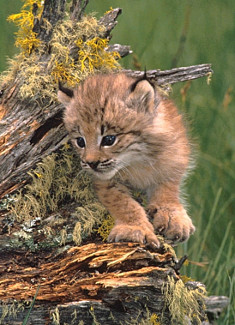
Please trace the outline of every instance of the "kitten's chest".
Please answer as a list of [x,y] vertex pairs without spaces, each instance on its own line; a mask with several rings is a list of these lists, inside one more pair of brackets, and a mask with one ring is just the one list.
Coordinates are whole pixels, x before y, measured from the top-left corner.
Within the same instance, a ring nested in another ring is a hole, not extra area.
[[147,164],[141,163],[143,164],[137,164],[134,166],[127,167],[126,169],[121,171],[118,176],[119,180],[127,183],[131,186],[130,187],[143,190],[148,188],[154,184],[157,183],[157,177],[156,172],[152,166]]

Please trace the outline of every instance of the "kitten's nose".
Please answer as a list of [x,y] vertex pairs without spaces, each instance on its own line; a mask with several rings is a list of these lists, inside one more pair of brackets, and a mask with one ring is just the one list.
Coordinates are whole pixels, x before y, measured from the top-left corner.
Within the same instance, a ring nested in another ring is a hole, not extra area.
[[95,170],[98,166],[100,162],[101,161],[87,161],[86,163],[93,169]]

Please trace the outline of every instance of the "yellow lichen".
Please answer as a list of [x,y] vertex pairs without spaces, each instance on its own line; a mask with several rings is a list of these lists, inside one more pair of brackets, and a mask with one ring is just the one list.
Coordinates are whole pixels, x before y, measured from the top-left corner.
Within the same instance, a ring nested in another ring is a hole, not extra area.
[[[17,32],[16,45],[21,47],[22,51],[16,58],[10,62],[10,68],[7,75],[6,74],[1,78],[5,81],[9,81],[17,76],[22,82],[20,86],[19,93],[22,97],[48,97],[52,100],[57,100],[57,95],[58,81],[65,83],[70,87],[74,87],[77,83],[87,77],[89,74],[97,72],[106,72],[120,68],[117,61],[120,57],[118,53],[106,51],[109,41],[105,36],[105,29],[97,20],[93,15],[86,15],[80,21],[76,22],[70,19],[67,13],[65,19],[53,27],[51,39],[47,46],[37,38],[37,34],[33,30],[33,26],[34,16],[32,12],[33,3],[38,4],[37,18],[40,18],[42,8],[41,1],[27,0],[20,14],[12,15],[7,19],[15,22],[19,27],[19,31]],[[43,24],[50,28],[49,22],[45,20]],[[50,48],[50,53],[45,52]],[[28,10],[23,9],[28,6]]]
[[[43,2],[38,0],[25,0],[24,5],[20,14],[10,16],[9,20],[15,22],[19,27],[16,40],[16,45],[21,47],[21,51],[15,60],[11,60],[8,75],[1,77],[6,83],[15,78],[20,81],[19,88],[19,95],[25,98],[29,97],[33,99],[48,98],[48,105],[57,99],[58,80],[65,83],[70,87],[74,87],[79,82],[87,77],[91,73],[112,71],[120,68],[117,60],[120,54],[106,51],[109,41],[105,36],[105,29],[93,15],[87,15],[77,22],[69,18],[69,14],[65,12],[65,19],[53,27],[52,36],[47,46],[37,38],[37,34],[33,32],[34,18],[40,19],[43,8]],[[43,159],[34,170],[30,171],[31,182],[18,192],[9,205],[9,209],[18,221],[23,222],[37,218],[43,219],[51,213],[56,211],[62,206],[72,201],[78,202],[79,205],[73,215],[76,222],[72,235],[74,240],[77,244],[81,242],[81,233],[85,236],[89,235],[94,227],[98,228],[107,212],[94,196],[90,183],[89,177],[81,171],[79,161],[72,150],[66,145],[59,154],[53,154]],[[107,238],[111,225],[104,224],[100,234]],[[64,244],[67,237],[66,229],[62,229],[60,236],[60,244]],[[43,25],[51,28],[49,22],[45,20]],[[48,228],[45,233],[51,234],[52,230]],[[35,5],[39,8],[35,11]],[[46,52],[50,47],[50,53]]]
[[193,279],[185,275],[180,275],[180,279],[184,282],[182,283],[187,283],[189,281],[195,281]]
[[150,324],[153,325],[160,325],[160,323],[159,320],[158,322],[159,318],[155,313],[153,313],[150,318]]
[[[80,201],[82,205],[94,200],[94,196],[90,187],[90,183],[89,179],[81,170],[79,161],[70,148],[62,148],[59,155],[57,154],[52,154],[41,161],[33,171],[29,172],[32,181],[17,193],[14,197],[14,201],[10,203],[8,209],[13,212],[18,220],[21,221],[29,220],[36,217],[44,218],[47,212],[51,212],[56,210],[61,202],[67,197]],[[73,180],[71,183],[71,176]]]
[[[42,5],[42,1],[40,0],[25,0],[21,12],[17,14],[13,14],[8,17],[8,21],[13,21],[19,28],[17,32],[16,33],[16,40],[15,44],[18,48],[19,46],[25,54],[29,54],[31,53],[33,49],[37,48],[40,44],[40,40],[37,37],[37,33],[33,32],[34,20],[36,18],[40,18],[42,11],[43,6]],[[33,8],[36,4],[37,8],[37,16],[35,17],[32,12]]]
[[55,325],[59,325],[61,324],[60,321],[60,316],[59,309],[57,306],[52,313],[51,311],[51,315],[50,315],[52,319],[52,323]]
[[84,206],[78,207],[73,215],[78,220],[74,228],[73,233],[73,240],[77,245],[81,245],[82,240],[91,235],[95,228],[100,225],[102,218],[106,217],[107,212],[103,206],[98,202],[94,199],[94,203],[90,202]]
[[[74,86],[81,80],[82,80],[90,74],[99,71],[108,71],[118,69],[119,65],[117,61],[120,57],[117,52],[108,52],[105,50],[108,45],[108,40],[102,37],[104,33],[104,29],[92,15],[84,17],[80,22],[75,23],[70,20],[67,20],[57,26],[54,31],[50,44],[51,48],[51,58],[49,65],[53,82],[57,84],[59,80],[66,83],[69,86]],[[73,52],[73,56],[71,56],[71,52]]]
[[[81,48],[78,52],[79,57],[81,66],[81,71],[87,70],[90,72],[94,72],[94,70],[104,65],[106,65],[108,69],[108,67],[113,68],[116,62],[112,59],[120,58],[120,56],[117,52],[113,52],[112,57],[109,52],[106,52],[105,49],[108,45],[108,40],[97,37],[94,38],[85,42],[84,42],[80,39],[77,44]],[[104,55],[101,55],[101,51],[104,51],[102,54]]]
[[[57,61],[55,61],[55,63],[54,67],[51,72],[51,74],[55,82],[61,81],[62,82],[66,82],[68,86],[74,86],[74,84],[79,82],[81,80],[75,76],[72,76],[71,73],[68,68],[64,63],[60,63]],[[69,67],[69,68],[73,68],[73,63],[71,63]]]
[[103,241],[106,241],[108,237],[110,232],[114,225],[114,220],[112,216],[110,215],[108,215],[103,219],[101,224],[97,230],[97,232],[101,237]]
[[104,13],[106,14],[110,13],[113,9],[114,8],[110,7],[109,10],[108,10]]

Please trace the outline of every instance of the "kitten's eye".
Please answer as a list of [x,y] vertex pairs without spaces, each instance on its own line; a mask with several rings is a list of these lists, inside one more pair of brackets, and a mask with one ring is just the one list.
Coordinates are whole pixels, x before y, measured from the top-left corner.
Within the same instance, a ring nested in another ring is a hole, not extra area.
[[112,146],[114,143],[116,139],[116,136],[114,135],[108,135],[103,137],[101,142],[101,146]]
[[84,148],[85,146],[85,141],[83,137],[79,137],[76,139],[76,143],[80,148]]

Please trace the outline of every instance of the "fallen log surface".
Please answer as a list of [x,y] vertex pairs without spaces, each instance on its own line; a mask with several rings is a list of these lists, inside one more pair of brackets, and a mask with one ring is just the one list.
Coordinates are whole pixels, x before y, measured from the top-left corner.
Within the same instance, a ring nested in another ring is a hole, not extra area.
[[[55,319],[62,324],[77,324],[83,320],[85,324],[92,324],[95,318],[98,323],[113,324],[128,323],[139,324],[143,321],[151,318],[156,320],[160,318],[164,320],[163,324],[171,324],[170,300],[167,291],[169,280],[176,284],[182,281],[178,273],[176,257],[172,249],[163,247],[157,252],[149,251],[146,247],[133,243],[118,243],[114,244],[90,243],[82,246],[71,248],[67,251],[56,256],[51,253],[41,252],[37,254],[29,253],[24,254],[15,252],[10,258],[0,254],[0,299],[1,303],[0,310],[0,318],[3,324],[17,324],[23,321],[29,310],[30,304],[36,293],[36,302],[29,316],[29,324],[39,325],[46,324],[56,324]],[[185,284],[181,294],[184,295],[192,291],[203,291],[204,287],[201,283],[191,281]],[[198,303],[201,308],[197,316],[203,324],[208,324],[200,295],[198,295]],[[188,309],[185,317],[191,313]],[[187,324],[192,324],[189,319]],[[210,304],[210,310],[214,308]],[[209,305],[210,297],[207,303]]]
[[[155,273],[164,274],[164,277],[159,276],[160,286],[163,279],[170,275],[178,278],[174,269],[169,267],[174,265],[174,255],[169,251],[162,253],[152,253],[144,248],[132,243],[106,244],[98,244],[93,243],[78,247],[74,247],[68,250],[65,255],[55,259],[51,255],[45,256],[45,260],[43,263],[38,255],[35,262],[40,264],[36,266],[25,267],[25,262],[21,262],[19,256],[17,263],[9,261],[8,256],[5,261],[1,257],[1,273],[6,275],[0,281],[0,300],[10,299],[8,298],[26,300],[34,297],[37,288],[40,284],[40,289],[36,299],[39,300],[61,303],[83,300],[90,298],[98,300],[104,295],[106,288],[110,287],[129,286],[134,287],[138,283],[142,285],[152,286],[149,275]],[[25,259],[30,263],[29,259]],[[167,269],[164,265],[168,265]]]
[[[190,310],[184,310],[184,306],[180,306],[180,302],[189,292],[203,292],[204,284],[190,281],[183,284],[178,271],[178,264],[173,249],[164,246],[157,252],[150,251],[145,246],[132,243],[118,243],[114,244],[96,243],[91,243],[78,247],[73,247],[63,253],[56,255],[50,252],[41,252],[36,254],[20,252],[11,253],[11,258],[2,252],[0,258],[0,299],[1,303],[0,314],[1,324],[17,324],[24,320],[29,310],[31,301],[36,298],[35,304],[30,313],[28,324],[40,325],[45,324],[62,324],[77,324],[82,321],[86,324],[92,324],[95,318],[98,324],[113,324],[128,323],[139,324],[146,319],[164,320],[162,324],[172,324],[171,298],[169,294],[174,296],[174,291],[169,293],[169,284],[172,280],[175,286],[178,282],[183,285],[178,307],[182,313],[186,312],[185,317],[191,314]],[[228,297],[207,297],[206,303],[211,319],[216,316],[228,305]],[[204,302],[202,296],[197,294],[195,302],[200,306],[197,317],[204,324],[209,324],[203,306]],[[186,324],[194,324],[192,319],[188,319]]]

